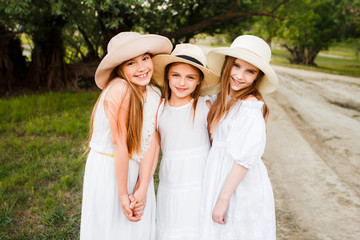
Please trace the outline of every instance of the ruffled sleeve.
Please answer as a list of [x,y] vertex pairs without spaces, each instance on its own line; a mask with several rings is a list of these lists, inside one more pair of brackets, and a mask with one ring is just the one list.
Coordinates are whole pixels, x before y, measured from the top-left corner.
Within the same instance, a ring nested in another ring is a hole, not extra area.
[[207,95],[203,97],[205,100],[205,101],[208,100],[210,101],[212,105],[213,105],[215,101],[217,98],[217,94],[213,94],[215,95]]
[[237,106],[233,110],[233,116],[227,116],[231,118],[229,135],[227,139],[227,148],[226,150],[229,157],[233,159],[235,163],[242,165],[244,167],[249,169],[256,165],[261,159],[264,152],[266,141],[266,134],[265,123],[262,114],[262,110],[263,102],[259,101],[255,102],[249,101],[242,101],[240,108],[240,110],[236,110]]

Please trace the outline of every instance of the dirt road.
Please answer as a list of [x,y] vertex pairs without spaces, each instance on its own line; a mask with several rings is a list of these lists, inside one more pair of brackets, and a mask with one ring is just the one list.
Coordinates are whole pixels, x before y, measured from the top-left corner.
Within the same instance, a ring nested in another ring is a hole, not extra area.
[[277,211],[277,233],[278,239],[341,239],[360,239],[360,79],[273,66],[279,77],[280,84],[277,91],[265,97],[270,108],[270,119],[268,123],[268,130],[267,147],[263,158],[268,170],[274,191]]

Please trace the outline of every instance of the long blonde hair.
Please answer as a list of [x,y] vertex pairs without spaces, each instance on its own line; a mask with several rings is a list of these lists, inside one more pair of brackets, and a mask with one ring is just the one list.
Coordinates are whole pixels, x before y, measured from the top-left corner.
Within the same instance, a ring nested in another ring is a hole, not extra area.
[[245,99],[250,96],[253,96],[260,100],[264,102],[263,109],[263,116],[266,122],[269,114],[269,110],[261,94],[258,89],[259,85],[263,79],[264,73],[261,71],[259,72],[257,77],[251,85],[245,88],[240,90],[228,101],[227,101],[230,88],[230,76],[231,70],[235,62],[236,58],[228,56],[226,56],[222,69],[220,82],[221,84],[220,92],[217,94],[217,98],[209,112],[207,117],[209,129],[209,133],[212,135],[217,125],[221,120],[225,116],[226,117],[230,110],[234,105],[237,101]]
[[[201,88],[202,83],[204,79],[204,75],[202,71],[196,67],[189,64],[191,66],[198,71],[199,75],[199,83],[196,87],[195,89],[190,95],[194,101],[193,102],[192,106],[193,116],[193,121],[195,118],[195,114],[198,100],[200,96]],[[184,64],[188,64],[186,63],[179,62],[176,62],[169,64],[165,67],[164,76],[164,85],[163,89],[164,105],[170,100],[171,94],[171,90],[169,84],[169,78],[168,76],[170,68],[176,64],[180,63]]]
[[[125,80],[128,84],[128,92],[130,93],[129,112],[129,116],[127,124],[127,146],[129,154],[132,155],[135,153],[140,153],[141,149],[141,137],[143,121],[143,112],[144,100],[143,96],[142,91],[138,85],[132,83],[123,72],[124,63],[114,68],[94,107],[91,115],[90,126],[90,132],[86,143],[90,142],[93,131],[93,123],[97,106],[100,99],[105,90],[112,81],[116,78],[120,78]],[[120,132],[120,122],[117,118],[117,125]],[[89,146],[84,154],[85,154],[90,150]],[[120,112],[121,104],[118,109],[118,113]]]

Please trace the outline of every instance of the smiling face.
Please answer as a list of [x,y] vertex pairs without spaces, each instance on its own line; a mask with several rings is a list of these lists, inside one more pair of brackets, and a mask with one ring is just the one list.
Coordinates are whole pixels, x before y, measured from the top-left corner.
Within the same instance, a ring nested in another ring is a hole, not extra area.
[[171,94],[170,101],[172,105],[182,105],[188,103],[192,99],[191,95],[200,83],[200,71],[196,68],[188,64],[184,63],[175,63],[170,66],[168,73],[169,86],[171,90]]
[[260,71],[258,68],[251,64],[245,61],[240,59],[236,59],[231,69],[229,83],[230,81],[230,89],[229,94],[231,98],[236,92],[249,86],[252,84],[258,75]]
[[127,61],[122,64],[122,71],[128,80],[134,84],[141,86],[146,86],[150,82],[154,69],[153,63],[150,54],[143,54],[139,56],[134,58]]

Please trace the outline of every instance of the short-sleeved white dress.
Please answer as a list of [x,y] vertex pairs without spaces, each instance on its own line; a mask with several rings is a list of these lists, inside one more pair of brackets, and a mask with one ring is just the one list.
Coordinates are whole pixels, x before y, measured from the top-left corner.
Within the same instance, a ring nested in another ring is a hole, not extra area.
[[[276,239],[276,228],[274,198],[272,188],[266,168],[261,158],[265,149],[266,137],[265,123],[262,114],[262,110],[263,102],[239,101],[230,110],[228,116],[221,121],[216,128],[213,137],[212,147],[209,154],[204,175],[204,188],[203,205],[201,221],[201,239],[206,240],[271,240]],[[224,185],[230,173],[233,164],[240,164],[248,169],[243,179],[234,192],[230,200],[228,209],[225,216],[225,224],[218,224],[212,220],[212,212]]]
[[200,231],[199,227],[200,221],[201,199],[203,176],[205,164],[210,146],[207,128],[207,119],[208,108],[203,97],[199,97],[197,106],[194,120],[192,108],[193,100],[181,107],[172,107],[167,104],[164,107],[164,101],[160,106],[158,114],[158,128],[161,138],[162,157],[159,174],[160,181],[157,194],[156,240],[200,240]]
[[[118,195],[117,182],[114,166],[114,158],[110,155],[114,154],[114,148],[108,120],[104,108],[104,99],[109,89],[115,81],[122,81],[119,79],[113,81],[103,93],[98,103],[93,124],[93,132],[90,144],[91,149],[86,162],[83,189],[80,235],[80,240],[153,240],[155,237],[155,222],[156,206],[153,180],[151,180],[147,193],[147,200],[146,205],[142,219],[138,222],[132,222],[127,219],[123,213]],[[128,179],[128,183],[127,187],[128,193],[132,193],[138,178],[140,158],[141,160],[149,147],[155,125],[155,120],[156,112],[160,102],[160,93],[158,89],[147,86],[147,94],[144,106],[141,146],[141,154],[134,156],[129,160]]]

